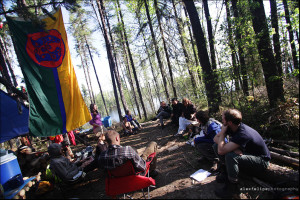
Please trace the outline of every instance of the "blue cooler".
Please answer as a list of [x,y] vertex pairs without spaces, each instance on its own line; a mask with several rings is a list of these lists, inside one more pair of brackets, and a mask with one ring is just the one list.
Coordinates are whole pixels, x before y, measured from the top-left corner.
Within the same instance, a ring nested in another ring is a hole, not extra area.
[[104,126],[105,128],[106,126],[106,128],[111,126],[112,124],[111,117],[109,116],[105,117],[104,117],[102,121],[102,122]]
[[0,182],[3,187],[4,191],[10,190],[14,189],[18,187],[24,183],[23,177],[17,159],[17,157],[12,153],[4,155],[3,154],[0,158]]

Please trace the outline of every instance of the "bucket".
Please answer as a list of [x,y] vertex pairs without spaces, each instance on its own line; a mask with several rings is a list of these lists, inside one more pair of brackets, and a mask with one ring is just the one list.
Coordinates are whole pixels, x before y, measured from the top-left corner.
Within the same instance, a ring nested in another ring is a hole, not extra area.
[[109,116],[105,117],[104,117],[102,122],[104,126],[105,128],[106,126],[106,128],[111,126],[112,124],[111,117]]
[[18,187],[24,183],[22,175],[17,158],[13,153],[11,153],[0,157],[0,180],[4,190],[5,191],[14,189]]

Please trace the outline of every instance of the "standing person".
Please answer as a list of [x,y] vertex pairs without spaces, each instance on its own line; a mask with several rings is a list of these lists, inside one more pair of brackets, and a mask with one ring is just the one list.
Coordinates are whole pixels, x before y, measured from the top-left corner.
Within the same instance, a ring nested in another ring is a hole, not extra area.
[[93,133],[96,134],[97,137],[99,137],[102,132],[103,134],[103,125],[101,120],[101,116],[98,111],[98,108],[96,104],[91,104],[90,107],[90,111],[92,116],[92,120],[90,120],[89,124],[93,126]]
[[178,98],[173,98],[172,101],[172,112],[171,117],[172,123],[178,126],[179,124],[179,118],[182,114],[183,104],[176,99]]
[[136,119],[132,116],[130,111],[128,110],[126,110],[125,115],[126,113],[125,117],[128,119],[126,120],[132,124],[130,125],[132,125],[136,128],[137,128],[141,129],[142,127]]
[[[238,186],[238,179],[239,171],[243,171],[248,174],[251,173],[255,174],[263,172],[269,166],[269,162],[271,158],[270,153],[262,137],[257,131],[243,123],[242,122],[242,116],[241,112],[235,109],[230,109],[223,112],[222,117],[222,121],[223,125],[220,133],[215,136],[214,140],[216,144],[213,145],[215,151],[219,158],[221,162],[225,164],[224,168],[226,169],[216,178],[217,182],[222,182],[226,185],[220,190],[214,192],[218,197],[225,198],[231,198],[236,196],[240,194]],[[227,144],[225,140],[226,135],[230,135],[230,140]]]
[[181,117],[179,117],[179,126],[177,134],[174,136],[181,136],[188,125],[192,124],[196,124],[195,117],[196,109],[194,105],[192,103],[188,98],[184,98],[182,102],[183,105]]
[[162,101],[159,109],[157,112],[157,116],[151,120],[153,121],[157,121],[155,120],[160,119],[161,127],[163,130],[164,128],[163,118],[164,119],[166,119],[170,117],[171,116],[171,112],[172,112],[169,106],[167,105],[166,105],[165,101]]
[[212,146],[214,143],[214,138],[221,130],[221,128],[222,124],[218,121],[212,118],[209,118],[208,111],[201,111],[203,110],[196,112],[196,118],[198,122],[200,125],[200,129],[202,132],[204,136],[198,137],[194,139],[195,146],[200,153],[201,153],[202,157],[199,158],[199,162],[201,162],[205,160],[207,160],[213,163],[213,164],[210,170],[212,172],[217,170],[218,168],[218,162],[219,160],[217,155],[216,155]]

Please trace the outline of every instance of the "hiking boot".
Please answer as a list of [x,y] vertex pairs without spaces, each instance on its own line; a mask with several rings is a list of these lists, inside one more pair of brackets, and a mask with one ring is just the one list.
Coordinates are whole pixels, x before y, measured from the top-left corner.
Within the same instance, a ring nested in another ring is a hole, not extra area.
[[229,182],[225,183],[225,187],[224,185],[220,190],[215,190],[215,194],[220,198],[229,199],[233,198],[237,198],[239,199],[240,194],[240,190],[237,183],[232,183],[228,181]]
[[200,164],[201,163],[205,161],[207,161],[207,158],[203,156],[199,156],[201,157],[197,160]]
[[216,172],[218,170],[219,166],[218,161],[213,161],[213,164],[209,171],[212,172]]
[[152,119],[150,120],[155,121],[159,118],[155,117]]
[[228,181],[228,176],[226,172],[222,172],[216,176],[216,181],[219,183],[224,183]]

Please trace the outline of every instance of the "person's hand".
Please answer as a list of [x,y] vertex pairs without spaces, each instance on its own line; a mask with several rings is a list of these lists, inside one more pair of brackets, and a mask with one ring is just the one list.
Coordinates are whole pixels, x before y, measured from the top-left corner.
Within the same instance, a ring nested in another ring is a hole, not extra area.
[[225,135],[228,129],[228,126],[223,125],[221,129],[221,132],[218,134],[224,134]]

